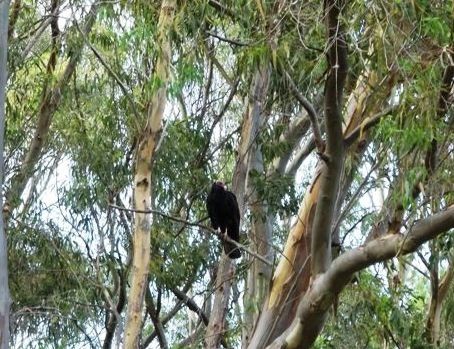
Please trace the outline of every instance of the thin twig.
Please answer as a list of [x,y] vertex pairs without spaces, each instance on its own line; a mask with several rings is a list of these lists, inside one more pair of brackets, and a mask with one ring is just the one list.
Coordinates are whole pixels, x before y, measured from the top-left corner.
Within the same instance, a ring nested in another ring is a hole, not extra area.
[[430,276],[418,267],[412,263],[404,259],[402,259],[401,262],[411,267],[421,274],[423,276],[428,279],[430,279]]
[[125,211],[148,214],[156,214],[170,220],[185,224],[185,225],[198,227],[205,231],[215,235],[222,240],[233,244],[237,247],[241,249],[252,256],[258,259],[267,265],[272,267],[273,265],[266,259],[262,256],[252,251],[244,245],[234,240],[218,231],[200,223],[202,221],[206,219],[205,218],[196,222],[192,222],[176,217],[174,217],[157,210],[139,210],[122,207],[113,204],[109,204],[109,207]]
[[321,155],[324,151],[324,142],[321,136],[320,128],[318,123],[317,114],[313,105],[308,101],[306,97],[302,95],[298,88],[296,84],[288,73],[287,71],[283,71],[284,75],[288,82],[291,88],[293,93],[298,101],[306,111],[310,119],[314,138],[317,149]]
[[378,167],[381,163],[381,161],[377,161],[371,168],[355,192],[352,196],[350,200],[345,207],[337,219],[332,230],[332,231],[336,231],[339,227],[346,215],[357,201],[363,190],[368,183],[369,179],[372,174]]
[[270,337],[274,331],[281,317],[285,307],[290,301],[290,297],[293,293],[300,278],[308,262],[310,261],[311,255],[309,254],[301,266],[299,270],[296,274],[294,278],[291,286],[282,304],[283,305],[279,310],[274,319],[271,327],[269,331],[268,332],[267,337],[264,343],[268,343]]
[[86,36],[81,30],[77,22],[76,23],[76,27],[82,36],[84,41],[94,54],[101,64],[114,79],[117,83],[130,104],[133,112],[138,121],[139,119],[139,114],[136,108],[136,105],[132,98],[130,93],[124,84],[118,76],[112,69],[105,61],[101,55],[97,50],[90,42]]
[[[224,68],[215,56],[215,54],[211,53],[207,47],[205,47],[205,48],[207,52],[207,57],[209,57],[209,59],[213,61],[213,63],[216,67],[221,75],[230,86],[232,86],[234,85],[233,78],[231,78]],[[239,81],[239,79],[236,80]]]
[[207,34],[221,41],[226,42],[233,45],[240,46],[249,46],[249,44],[247,43],[241,42],[236,40],[223,37],[211,31],[206,31]]
[[207,316],[201,308],[197,305],[193,299],[189,297],[186,293],[182,291],[177,288],[172,288],[171,290],[179,300],[183,301],[184,303],[189,309],[197,314],[202,322],[207,326],[209,321],[209,320]]
[[394,111],[395,111],[396,107],[392,106],[380,112],[369,118],[367,118],[358,126],[344,138],[344,143],[347,147],[354,143],[360,135],[363,132],[367,130],[375,125],[379,122],[382,117],[388,115]]
[[421,261],[429,271],[431,268],[430,264],[429,263],[420,251],[417,251],[416,253],[420,259]]

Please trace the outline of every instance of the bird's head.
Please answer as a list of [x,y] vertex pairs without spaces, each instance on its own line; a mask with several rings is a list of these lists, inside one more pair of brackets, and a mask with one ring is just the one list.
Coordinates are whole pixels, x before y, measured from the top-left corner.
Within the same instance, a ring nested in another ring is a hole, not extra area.
[[217,181],[213,183],[213,188],[226,190],[227,188],[225,184],[223,184],[225,183],[221,181]]

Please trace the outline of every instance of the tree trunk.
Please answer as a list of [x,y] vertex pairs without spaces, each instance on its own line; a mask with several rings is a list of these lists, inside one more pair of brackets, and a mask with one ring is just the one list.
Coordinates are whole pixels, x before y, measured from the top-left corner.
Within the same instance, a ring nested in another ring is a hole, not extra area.
[[[296,306],[302,295],[303,290],[307,289],[310,276],[309,270],[310,258],[311,233],[314,215],[318,200],[320,185],[320,169],[316,169],[316,173],[312,182],[305,194],[298,213],[296,222],[291,229],[280,261],[274,273],[270,295],[264,304],[261,314],[256,326],[249,349],[263,347],[271,340],[279,335],[290,323],[296,310]],[[344,132],[347,136],[356,129],[367,116],[364,112],[365,102],[374,89],[376,81],[371,73],[367,72],[358,80],[356,88],[351,94],[346,109],[348,122]]]
[[[3,188],[4,172],[3,174],[4,162],[3,152],[4,146],[4,137],[5,111],[6,105],[5,100],[7,76],[7,49],[8,27],[9,0],[4,0],[0,2],[0,170],[0,188]],[[10,303],[11,303],[8,279],[7,241],[3,218],[3,214],[0,214],[0,348],[7,349],[9,345],[9,321]],[[0,207],[3,207],[3,191],[0,189]]]
[[429,342],[435,346],[440,346],[440,333],[441,315],[443,302],[446,298],[450,286],[454,278],[454,266],[451,261],[443,277],[439,283],[438,272],[434,273],[431,272],[431,296],[428,316],[426,324],[426,336]]
[[271,289],[269,295],[264,304],[261,314],[257,323],[248,348],[264,348],[268,342],[277,337],[290,323],[295,313],[298,302],[300,298],[301,290],[306,290],[309,283],[310,257],[309,249],[313,218],[319,192],[319,175],[316,174],[313,182],[306,193],[297,215],[297,221],[292,227],[281,258],[273,276]]
[[[454,277],[454,261],[451,260],[445,273],[441,281],[439,281],[438,255],[435,257],[433,263],[432,270],[430,270],[431,292],[431,296],[428,317],[426,323],[426,336],[429,342],[436,346],[440,346],[440,331],[441,313],[443,302],[448,292],[451,283]],[[440,89],[437,118],[442,118],[444,113],[446,113],[454,81],[454,65],[450,65],[445,68]],[[434,172],[438,161],[437,156],[437,138],[432,138],[431,147],[427,152],[425,162],[427,173],[427,179]],[[436,252],[432,248],[432,257]]]
[[[246,280],[246,288],[244,292],[243,303],[244,308],[242,342],[242,347],[246,348],[250,340],[250,336],[259,314],[260,308],[266,296],[271,279],[272,271],[271,266],[264,263],[256,258],[252,258],[251,263]],[[253,251],[264,257],[271,263],[273,258],[273,252],[270,247],[272,230],[272,217],[268,212],[267,204],[258,194],[257,190],[252,183],[248,181],[248,189],[250,193],[250,210],[252,215],[252,219],[250,233],[250,238]],[[259,146],[256,144],[251,150],[251,155],[250,170],[254,170],[263,175],[264,169],[262,152]]]
[[415,251],[419,246],[454,227],[454,205],[443,211],[417,222],[406,235],[398,234],[390,234],[380,239],[376,239],[364,245],[349,251],[338,257],[330,266],[327,271],[315,279],[299,304],[295,316],[291,325],[266,348],[271,349],[284,348],[289,349],[305,349],[311,347],[321,330],[326,317],[326,314],[334,299],[349,282],[354,272],[361,270],[373,264],[390,259],[399,254],[404,255]]
[[[264,101],[267,94],[268,88],[270,69],[268,66],[262,66],[257,69],[254,75],[251,86],[248,110],[242,128],[237,161],[234,172],[233,179],[232,191],[236,194],[240,210],[240,217],[244,217],[245,205],[245,184],[248,172],[250,157],[250,151],[251,147],[255,141],[259,128],[263,111]],[[216,289],[213,307],[205,337],[205,349],[214,349],[219,348],[221,337],[224,333],[226,312],[227,312],[232,280],[234,271],[232,260],[222,253],[217,273],[216,282]]]
[[[309,187],[300,206],[296,221],[290,232],[283,254],[275,271],[269,296],[264,304],[260,317],[257,322],[249,348],[255,348],[264,347],[285,330],[290,324],[295,314],[297,306],[308,287],[310,276],[310,257],[309,246],[311,246],[311,238],[314,215],[318,202],[320,186],[320,169],[318,167],[312,183]],[[343,131],[345,139],[352,139],[352,135],[356,135],[353,139],[359,139],[358,147],[360,147],[367,128],[367,121],[372,120],[371,116],[375,114],[380,106],[380,101],[384,100],[383,96],[388,96],[395,81],[392,73],[386,80],[378,81],[375,73],[367,67],[358,79],[355,88],[351,93],[345,107],[346,118],[346,125]],[[348,152],[353,159],[357,156],[358,149],[352,149]],[[342,205],[342,201],[338,200],[337,205]]]
[[150,213],[146,213],[151,207],[152,197],[151,199],[152,165],[155,152],[161,132],[161,124],[166,103],[167,84],[169,79],[169,68],[171,56],[171,46],[170,31],[173,23],[176,4],[176,0],[163,0],[161,7],[158,25],[158,57],[154,79],[161,84],[153,94],[151,100],[148,104],[147,117],[138,147],[134,180],[134,208],[141,212],[136,212],[135,216],[133,246],[133,253],[131,285],[128,301],[128,308],[125,332],[124,347],[128,349],[138,348],[142,319],[143,301],[147,285],[150,256],[150,239],[152,218]]

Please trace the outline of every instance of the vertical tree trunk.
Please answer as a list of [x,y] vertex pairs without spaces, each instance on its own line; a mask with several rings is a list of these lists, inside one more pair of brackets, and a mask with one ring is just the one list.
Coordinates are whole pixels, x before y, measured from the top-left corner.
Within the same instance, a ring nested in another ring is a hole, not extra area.
[[441,315],[443,303],[446,298],[450,286],[454,278],[454,265],[450,263],[441,281],[439,281],[437,269],[436,272],[431,272],[431,296],[428,315],[426,323],[426,337],[430,343],[436,346],[440,346],[440,333]]
[[[240,217],[244,218],[245,200],[245,184],[249,166],[251,145],[255,142],[259,128],[264,102],[268,89],[270,69],[268,66],[262,66],[257,69],[252,79],[248,110],[242,128],[237,161],[234,172],[233,179],[232,191],[236,194],[240,210]],[[211,314],[204,341],[206,349],[215,349],[219,348],[221,337],[224,333],[226,312],[227,312],[232,280],[234,269],[232,261],[223,253],[220,260],[216,280],[216,291]]]
[[131,285],[128,301],[128,308],[125,332],[124,347],[128,349],[134,349],[138,347],[142,320],[143,301],[147,285],[150,256],[150,239],[152,218],[150,213],[145,212],[151,209],[151,199],[152,163],[161,132],[161,124],[166,103],[167,84],[169,79],[169,68],[171,56],[171,45],[170,32],[174,17],[176,0],[163,0],[161,8],[158,25],[158,56],[155,75],[153,79],[160,82],[160,86],[154,92],[148,105],[147,117],[138,147],[134,180],[134,208],[139,211],[135,215],[133,245],[133,253]]
[[204,339],[204,348],[209,349],[216,349],[220,347],[221,340],[225,331],[225,318],[228,308],[232,281],[234,274],[234,265],[231,259],[223,252],[221,256],[217,271],[213,307],[210,316]]
[[344,146],[342,128],[342,99],[345,81],[347,76],[347,49],[343,29],[339,20],[339,16],[345,5],[343,1],[332,1],[326,0],[325,6],[328,52],[327,56],[328,60],[329,71],[325,86],[325,103],[326,150],[322,168],[320,188],[321,192],[319,198],[313,224],[313,234],[311,244],[311,277],[316,278],[318,274],[325,272],[331,262],[331,231],[338,194],[339,185],[341,177],[344,158]]
[[[246,281],[246,287],[243,300],[244,308],[243,324],[242,343],[242,347],[246,348],[250,340],[254,324],[257,320],[261,305],[262,305],[269,287],[272,271],[271,266],[264,263],[256,258],[252,258]],[[267,204],[259,196],[256,189],[252,183],[248,181],[248,189],[250,193],[250,210],[252,214],[252,222],[249,236],[252,243],[252,250],[272,262],[272,252],[270,248],[272,228],[271,216],[268,212]],[[257,143],[251,150],[250,170],[254,170],[261,174],[264,172],[263,158],[261,150]]]
[[261,314],[257,323],[248,348],[265,348],[267,343],[277,337],[290,323],[295,313],[297,304],[300,299],[301,290],[306,290],[309,283],[310,272],[310,252],[309,250],[312,224],[318,198],[320,182],[318,173],[316,174],[313,182],[306,192],[297,215],[297,221],[292,227],[281,258],[273,276],[271,289],[268,297],[264,303]]
[[[4,146],[4,138],[5,110],[6,106],[5,99],[7,76],[7,48],[8,26],[9,0],[4,0],[0,2],[0,208],[3,207],[3,192],[1,188],[3,188],[4,172],[3,174],[4,162],[3,152]],[[7,349],[9,345],[9,326],[10,296],[8,278],[8,273],[7,244],[6,235],[4,227],[3,214],[0,214],[0,348]]]
[[[430,271],[431,279],[431,296],[428,317],[426,323],[426,337],[430,343],[439,346],[440,336],[440,319],[443,302],[448,292],[451,283],[454,278],[454,261],[451,260],[445,273],[441,281],[439,281],[438,258],[434,258],[436,263]],[[454,65],[450,65],[445,68],[443,75],[438,104],[438,110],[437,117],[442,118],[444,113],[446,113],[449,103],[450,96],[452,96],[452,89],[454,85]],[[438,161],[436,156],[438,144],[437,138],[432,138],[432,145],[426,155],[425,164],[429,177],[434,171]],[[436,251],[432,249],[432,257]]]

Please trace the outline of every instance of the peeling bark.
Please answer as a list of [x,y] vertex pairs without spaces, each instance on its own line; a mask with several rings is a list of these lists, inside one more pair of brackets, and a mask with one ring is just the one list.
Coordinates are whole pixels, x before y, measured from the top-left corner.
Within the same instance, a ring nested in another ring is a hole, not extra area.
[[297,304],[301,297],[301,290],[307,289],[309,283],[310,253],[308,246],[310,246],[311,229],[316,206],[317,198],[319,194],[319,174],[316,174],[313,183],[306,193],[298,213],[296,222],[292,227],[284,249],[283,254],[275,271],[271,284],[271,289],[265,302],[260,316],[253,333],[251,341],[248,348],[264,348],[268,342],[277,337],[290,323],[294,316]]
[[298,348],[303,349],[311,347],[321,330],[323,326],[329,307],[333,304],[333,300],[350,281],[353,273],[379,262],[387,260],[399,255],[407,254],[415,251],[419,246],[454,227],[454,206],[450,206],[446,210],[417,222],[406,235],[389,233],[384,237],[371,241],[365,245],[349,251],[338,257],[330,266],[327,271],[314,280],[310,288],[298,306],[297,313],[293,322],[267,349],[284,348]]
[[142,319],[142,310],[144,297],[147,285],[150,254],[151,213],[142,213],[151,209],[152,195],[151,185],[152,177],[152,163],[161,132],[161,124],[166,103],[167,84],[169,79],[169,69],[171,54],[171,45],[170,32],[174,17],[176,0],[163,0],[158,25],[159,35],[158,33],[159,52],[156,67],[155,78],[162,83],[153,94],[147,108],[147,121],[140,138],[137,155],[134,182],[134,208],[141,212],[136,212],[134,226],[131,286],[128,298],[128,308],[125,332],[124,348],[138,348]]
[[[320,188],[320,168],[318,168],[311,184],[304,196],[297,216],[297,220],[291,230],[281,258],[273,276],[272,286],[270,291],[271,295],[266,301],[259,319],[254,330],[253,339],[249,348],[265,347],[266,343],[275,338],[290,324],[295,313],[296,306],[309,285],[310,271],[310,255],[309,251],[311,231]],[[372,72],[366,69],[359,79],[347,102],[346,113],[347,122],[343,133],[347,135],[353,130],[357,129],[370,113],[374,113],[375,107],[367,108],[365,102],[371,103],[369,96],[377,92],[377,80]],[[374,98],[372,105],[378,107],[380,99]],[[383,86],[384,90],[389,91],[389,86]],[[352,154],[357,151],[352,149]],[[312,149],[316,146],[312,143]]]
[[[328,42],[336,42],[329,50],[329,62],[331,69],[325,88],[325,121],[327,132],[327,147],[326,151],[327,163],[319,163],[314,180],[305,195],[297,216],[297,221],[291,230],[285,246],[283,254],[275,271],[269,296],[265,303],[260,317],[253,334],[249,348],[262,348],[277,337],[288,327],[295,315],[296,308],[309,284],[311,263],[315,268],[312,273],[317,274],[326,270],[331,258],[331,224],[333,219],[339,181],[342,172],[343,150],[342,117],[340,113],[342,92],[346,74],[346,48],[342,32],[338,27],[337,17],[340,10],[339,3],[334,6],[329,1],[326,6],[327,16]],[[312,256],[309,249],[312,244],[312,250],[318,253],[315,262],[311,262]],[[312,229],[317,229],[317,234],[313,234]]]
[[[290,324],[294,317],[297,304],[304,295],[309,285],[310,271],[310,258],[309,247],[311,243],[311,231],[319,196],[321,175],[320,174],[323,164],[319,164],[312,183],[305,194],[297,216],[297,221],[291,229],[281,258],[274,274],[269,297],[263,307],[262,312],[254,330],[253,338],[249,348],[255,348],[264,347],[285,330]],[[374,115],[381,106],[381,101],[386,100],[395,82],[395,72],[390,73],[387,78],[379,82],[375,74],[368,65],[357,80],[355,88],[350,94],[345,106],[345,126],[343,130],[344,137],[349,137],[351,141],[348,145],[353,145],[354,141],[358,141],[356,146],[348,150],[348,155],[358,161],[357,155],[363,145],[366,135],[364,123],[370,119],[370,115]],[[298,153],[291,164],[287,165],[287,171],[294,171],[298,166],[299,159]],[[313,139],[301,151],[303,156],[308,154],[315,146]],[[336,207],[341,206],[344,196],[337,200]],[[348,182],[341,189],[348,190]],[[332,233],[333,226],[331,224],[329,232]]]
[[[269,214],[267,204],[258,194],[256,189],[250,181],[248,181],[248,190],[250,193],[250,210],[252,214],[252,222],[249,236],[252,243],[252,250],[267,259],[271,264],[267,265],[256,258],[252,258],[246,280],[246,287],[243,298],[244,313],[243,320],[242,347],[246,348],[249,342],[253,327],[257,320],[261,306],[266,296],[271,279],[272,271],[271,265],[273,256],[273,252],[270,247],[272,235],[272,221],[273,217]],[[263,176],[264,170],[262,151],[256,143],[252,150],[250,166],[250,171],[254,170]]]

